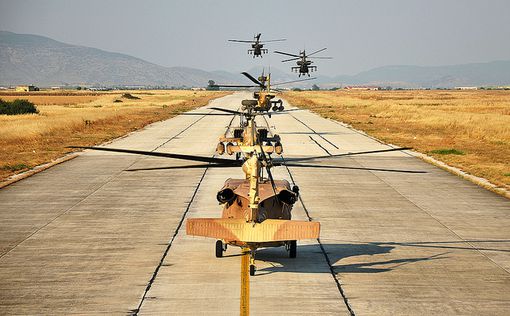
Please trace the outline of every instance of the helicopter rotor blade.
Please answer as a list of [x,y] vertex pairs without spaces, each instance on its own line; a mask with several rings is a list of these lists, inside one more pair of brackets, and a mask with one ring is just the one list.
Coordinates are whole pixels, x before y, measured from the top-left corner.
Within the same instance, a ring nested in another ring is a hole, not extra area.
[[308,57],[320,52],[321,52],[327,49],[328,48],[324,48],[319,50],[318,50],[307,55],[306,56]]
[[281,54],[281,55],[285,55],[293,57],[301,58],[301,56],[299,55],[292,54],[279,51],[274,51],[274,53]]
[[276,85],[280,85],[299,82],[305,81],[318,79],[315,77],[311,77],[313,78],[309,78],[296,80],[283,82],[271,84],[271,85],[275,86]]
[[247,72],[243,72],[241,73],[253,82],[255,83],[260,87],[265,87],[265,85],[263,84],[258,80],[252,76],[248,73]]
[[286,62],[293,61],[301,59],[300,57],[296,57],[298,58],[293,58],[280,61],[282,62]]
[[284,165],[288,167],[292,167],[315,168],[338,169],[354,170],[358,170],[377,171],[386,172],[405,173],[420,174],[427,173],[426,171],[422,171],[394,169],[377,168],[359,167],[350,167],[340,166],[322,165],[310,164],[290,163],[285,163]]
[[397,151],[410,150],[413,148],[407,147],[403,147],[399,148],[394,148],[381,150],[377,150],[360,152],[353,152],[349,153],[341,154],[326,156],[304,157],[302,158],[285,158],[285,160],[278,160],[277,163],[281,164],[287,162],[285,161],[294,162],[307,161],[312,160],[327,159],[341,157],[359,155],[366,154],[379,153]]
[[214,84],[216,85],[210,85],[210,87],[216,87],[220,88],[224,87],[239,88],[251,88],[258,87],[260,86],[252,85],[218,85]]
[[241,166],[240,161],[236,160],[229,159],[208,157],[189,155],[169,153],[148,151],[131,150],[127,149],[108,148],[104,147],[82,146],[69,146],[66,148],[81,149],[86,149],[102,151],[114,152],[134,154],[149,156],[153,156],[160,157],[177,159],[195,161],[212,163],[221,164],[226,164],[236,166]]
[[235,114],[219,113],[206,113],[188,112],[172,112],[172,114],[179,115],[187,115],[194,116],[192,115],[203,116],[228,116],[233,115]]
[[253,43],[256,41],[252,40],[233,40],[229,39],[228,41],[230,42],[234,42],[247,43]]
[[264,43],[273,42],[286,41],[286,39],[277,39],[273,40],[269,40],[259,41],[259,43]]
[[308,57],[308,59],[333,59],[333,57]]
[[240,167],[235,165],[219,164],[201,164],[199,165],[194,165],[174,166],[160,167],[144,168],[128,169],[124,171],[127,171],[131,172],[138,171],[143,171],[164,170],[185,169],[189,169],[210,168],[223,168]]
[[[274,114],[278,115],[281,114],[285,114],[289,112],[300,111],[302,111],[302,109],[295,108],[297,109],[291,109],[280,111],[275,112],[271,112],[272,116]],[[281,132],[278,134],[286,134]]]
[[245,113],[239,111],[227,109],[215,107],[212,107],[207,109],[210,109],[220,111],[221,111],[232,114],[239,115],[244,115]]

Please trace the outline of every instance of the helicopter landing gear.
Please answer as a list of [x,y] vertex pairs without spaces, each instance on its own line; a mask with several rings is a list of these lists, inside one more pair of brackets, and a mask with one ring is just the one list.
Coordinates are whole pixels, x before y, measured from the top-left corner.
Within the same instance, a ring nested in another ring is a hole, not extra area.
[[227,244],[222,242],[222,240],[217,240],[215,249],[216,257],[219,258],[223,257],[223,252],[227,250]]
[[250,255],[250,276],[254,276],[256,271],[255,260],[255,250],[251,250]]
[[283,152],[283,148],[282,144],[278,141],[279,142],[276,142],[274,146],[275,150],[275,153],[279,155],[281,155]]
[[297,254],[297,242],[296,240],[292,240],[287,243],[286,248],[289,254],[289,258],[296,258]]

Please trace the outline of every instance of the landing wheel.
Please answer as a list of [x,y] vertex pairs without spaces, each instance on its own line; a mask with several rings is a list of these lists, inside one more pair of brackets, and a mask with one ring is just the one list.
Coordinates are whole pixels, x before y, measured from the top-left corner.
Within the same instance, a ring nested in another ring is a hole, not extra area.
[[297,241],[295,240],[291,240],[289,244],[289,257],[292,258],[296,258],[297,252]]
[[221,240],[217,240],[215,249],[216,255],[217,258],[221,258],[223,256],[223,252],[226,247],[224,247],[223,242]]
[[250,267],[250,276],[254,276],[255,274],[256,269],[255,265],[251,264]]

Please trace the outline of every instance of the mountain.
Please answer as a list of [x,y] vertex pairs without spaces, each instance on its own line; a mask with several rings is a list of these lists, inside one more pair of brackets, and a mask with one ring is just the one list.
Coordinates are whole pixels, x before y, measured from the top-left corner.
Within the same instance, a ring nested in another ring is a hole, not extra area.
[[[209,72],[197,69],[184,67],[163,67],[128,55],[110,52],[88,47],[72,45],[41,36],[0,31],[0,85],[33,84],[40,86],[65,85],[152,85],[175,86],[205,86],[210,79],[222,84],[251,84],[249,80],[240,74],[223,71]],[[494,61],[495,62],[465,64],[446,66],[404,66],[400,65],[380,67],[350,76],[344,75],[333,77],[322,76],[320,70],[328,65],[320,65],[316,81],[294,84],[281,87],[306,86],[316,83],[323,87],[354,85],[373,85],[412,88],[425,87],[484,86],[510,85],[510,61]],[[296,74],[271,67],[273,83],[298,79]],[[262,72],[262,67],[256,67],[247,71],[257,78]]]
[[220,82],[229,82],[233,81],[233,75],[226,75],[222,73],[213,73],[191,68],[181,67],[164,67],[124,54],[109,52],[93,48],[62,43],[43,36],[13,33],[0,30],[0,85],[33,84],[43,86],[69,84],[132,85],[205,86],[210,79]]
[[369,84],[383,86],[388,86],[410,88],[428,87],[432,88],[436,87],[475,86],[501,86],[510,84],[510,61],[492,61],[494,62],[465,64],[445,66],[430,66],[426,67],[420,66],[386,66],[377,68],[357,74],[353,76],[339,76],[326,80],[330,83],[334,83],[346,85],[361,84]]

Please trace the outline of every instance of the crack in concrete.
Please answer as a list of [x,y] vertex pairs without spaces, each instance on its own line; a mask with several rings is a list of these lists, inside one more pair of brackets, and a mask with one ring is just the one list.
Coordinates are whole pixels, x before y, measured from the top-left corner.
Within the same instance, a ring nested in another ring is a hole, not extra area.
[[[118,176],[125,170],[130,168],[138,162],[143,157],[139,157],[132,162],[127,168],[123,169],[111,176],[102,184],[94,190],[78,201],[70,207],[57,215],[45,224],[37,229],[22,240],[13,247],[4,253],[0,254],[0,259],[15,249],[20,245],[46,227],[51,224],[59,218],[72,210],[90,197],[92,196]],[[180,135],[194,125],[206,116],[203,116],[193,122],[188,126],[177,134],[173,136],[167,140],[162,144],[151,150],[154,151],[166,144]],[[106,143],[110,143],[110,141]]]
[[[204,179],[209,168],[205,166],[205,169],[200,179],[184,212],[179,223],[176,228],[165,250],[162,255],[161,259],[152,275],[152,276],[147,285],[143,295],[136,309],[131,310],[127,315],[137,316],[141,309],[143,304],[146,299],[151,299],[147,295],[152,285],[156,279],[160,269],[164,264],[164,262],[170,250],[173,243],[181,228],[195,198]],[[205,117],[207,115],[204,115],[178,134],[173,137],[173,139],[188,129],[197,122]],[[227,127],[226,132],[230,129],[235,116],[233,116]],[[164,143],[164,144],[168,143],[170,140]],[[156,148],[162,147],[161,145]],[[214,153],[213,157],[216,155]]]
[[[319,237],[317,242],[325,259],[332,277],[343,300],[345,305],[349,312],[351,316],[355,316],[355,313],[343,288],[340,280],[337,276],[335,272],[331,261]],[[312,221],[313,219],[310,215],[310,213],[303,200],[301,194],[299,194],[298,198],[302,206],[309,221]],[[293,184],[296,185],[294,178],[288,166],[284,165],[286,169]],[[302,121],[298,119],[291,115],[295,119],[309,129],[315,134],[320,136],[316,131],[312,129]],[[310,136],[310,140],[311,139],[323,150],[329,155],[331,156],[331,153]],[[269,124],[265,116],[264,119],[269,131]],[[285,162],[285,160],[282,154],[281,157]],[[334,146],[335,148],[339,147]]]
[[[448,226],[442,222],[437,218],[422,207],[417,204],[402,193],[396,188],[392,185],[376,174],[372,171],[368,171],[371,173],[382,182],[384,183],[393,190],[399,195],[424,213],[430,217],[440,225],[451,233],[451,234],[459,239],[459,242],[463,242],[470,246],[474,250],[483,256],[491,262],[496,266],[506,272],[510,274],[510,272],[505,268],[497,263],[485,254],[477,247],[470,243],[470,241],[463,238],[454,231]],[[359,162],[357,162],[359,166],[366,167]]]
[[[319,133],[317,133],[317,132],[302,121],[293,115],[289,113],[289,115],[299,122],[301,123],[316,135],[318,136],[328,143],[336,149],[339,149],[339,147],[335,144],[329,140]],[[323,147],[319,145],[322,149]],[[329,155],[329,152],[328,153]]]

